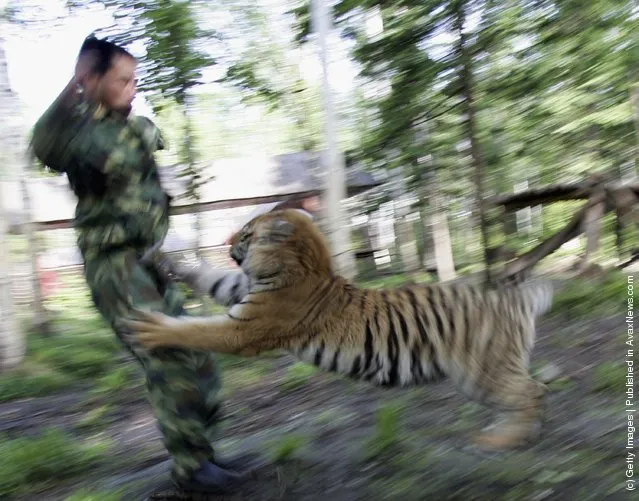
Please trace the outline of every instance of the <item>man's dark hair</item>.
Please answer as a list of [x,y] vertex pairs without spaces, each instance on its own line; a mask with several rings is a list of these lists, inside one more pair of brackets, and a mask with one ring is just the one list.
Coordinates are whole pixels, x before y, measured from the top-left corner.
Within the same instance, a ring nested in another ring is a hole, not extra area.
[[113,60],[116,56],[126,56],[135,59],[128,51],[112,42],[102,39],[98,39],[93,35],[89,35],[84,41],[80,49],[78,57],[91,53],[95,58],[95,62],[91,72],[100,76],[104,75],[111,67]]

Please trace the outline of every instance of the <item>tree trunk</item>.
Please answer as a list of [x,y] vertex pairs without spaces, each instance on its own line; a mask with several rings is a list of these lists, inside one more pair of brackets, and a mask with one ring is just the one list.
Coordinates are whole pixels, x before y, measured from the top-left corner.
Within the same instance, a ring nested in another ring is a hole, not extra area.
[[3,117],[2,129],[0,136],[3,143],[0,147],[3,151],[2,166],[5,170],[4,174],[12,180],[20,183],[23,204],[22,221],[22,229],[27,238],[29,259],[30,263],[29,278],[31,287],[31,302],[32,322],[37,330],[44,334],[48,334],[48,316],[44,306],[38,264],[39,247],[33,225],[32,205],[28,190],[28,164],[33,158],[26,154],[27,150],[26,137],[20,100],[9,85],[7,60],[3,45],[4,41],[0,33],[0,113]]
[[0,372],[4,372],[18,367],[24,358],[26,351],[26,342],[16,317],[11,290],[11,282],[9,272],[9,255],[7,242],[8,228],[8,222],[4,209],[3,202],[0,196],[0,345]]
[[[0,187],[0,371],[4,372],[20,365],[26,353],[26,341],[18,323],[14,306],[11,286],[10,267],[10,259],[8,243],[8,216],[5,212],[4,202]],[[9,99],[11,92],[9,85],[6,55],[4,48],[3,28],[5,21],[0,14],[0,99],[0,113],[2,117],[0,124],[0,177],[0,183],[5,179],[5,175],[12,170],[15,158],[12,142],[12,118],[14,118],[15,109]],[[6,6],[6,2],[0,2],[0,10]]]
[[[195,204],[201,202],[200,191],[200,187],[201,183],[194,148],[194,144],[192,120],[189,111],[189,103],[186,97],[182,106],[185,121],[184,138],[184,151],[185,155],[188,190],[190,197]],[[194,251],[197,257],[201,259],[201,212],[197,211],[194,215],[195,220],[194,229],[195,234]]]
[[465,104],[467,136],[470,142],[472,163],[474,170],[477,206],[479,213],[485,264],[485,280],[488,285],[491,281],[491,277],[488,252],[489,246],[487,211],[484,195],[484,180],[485,164],[477,135],[477,129],[476,108],[472,67],[472,50],[468,46],[468,42],[463,30],[465,19],[464,5],[461,1],[458,5],[454,25],[459,37],[459,45],[458,50],[461,61],[461,86]]
[[447,218],[444,212],[437,211],[432,217],[432,222],[435,245],[435,257],[438,277],[440,282],[452,280],[456,278],[456,274],[452,252],[452,248]]
[[40,245],[33,225],[32,208],[30,196],[27,184],[27,176],[23,168],[21,174],[21,187],[23,196],[24,212],[24,216],[23,232],[27,238],[31,269],[31,278],[33,305],[33,317],[32,322],[37,331],[41,334],[46,335],[51,335],[48,322],[48,315],[44,306],[44,302],[40,277],[40,270],[38,262]]
[[404,271],[404,262],[403,264],[400,243],[400,222],[399,224],[400,217],[397,205],[396,198],[393,199],[392,206],[392,222],[393,242],[390,250],[391,258],[391,264],[394,270],[398,272]]
[[394,194],[394,228],[396,236],[396,249],[401,262],[401,271],[408,273],[413,273],[419,269],[419,257],[417,252],[417,248],[414,228],[412,223],[407,220],[411,210],[405,202],[403,194],[407,189],[404,183],[404,173],[399,173],[399,182]]
[[449,229],[446,213],[441,200],[438,175],[436,172],[433,176],[431,186],[431,198],[433,201],[433,213],[431,218],[433,231],[434,251],[438,277],[440,282],[456,279],[456,275]]
[[420,202],[419,207],[423,238],[422,240],[423,250],[420,264],[422,269],[429,269],[435,264],[434,253],[434,248],[433,231],[430,214],[430,209],[427,203],[426,196],[422,194],[420,197]]
[[339,149],[336,134],[336,121],[333,103],[333,98],[328,76],[328,39],[332,23],[328,5],[322,0],[312,0],[312,15],[314,27],[319,39],[319,52],[322,69],[322,91],[324,112],[325,154],[325,173],[327,177],[326,190],[326,204],[329,231],[328,238],[337,271],[347,279],[353,279],[356,274],[356,267],[351,243],[348,216],[342,204],[343,199],[346,198],[346,183],[344,159]]
[[413,273],[419,269],[419,260],[413,223],[407,220],[408,215],[402,215],[399,220],[398,228],[399,226],[399,245],[401,257],[403,264],[404,272]]

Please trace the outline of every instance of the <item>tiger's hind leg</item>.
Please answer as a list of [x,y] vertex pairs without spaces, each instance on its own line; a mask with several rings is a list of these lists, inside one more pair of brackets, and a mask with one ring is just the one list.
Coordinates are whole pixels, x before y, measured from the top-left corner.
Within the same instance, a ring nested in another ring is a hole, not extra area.
[[452,376],[464,393],[488,406],[498,413],[498,417],[491,426],[472,438],[472,442],[483,449],[496,451],[516,448],[527,444],[537,439],[540,433],[544,412],[544,405],[546,386],[533,379],[528,370],[529,352],[533,343],[528,343],[524,346],[520,343],[513,342],[511,337],[505,335],[496,341],[489,353],[480,358],[481,362],[471,355],[466,359],[465,369]]
[[508,450],[526,445],[538,439],[544,415],[544,402],[546,390],[545,386],[531,377],[524,368],[518,369],[511,370],[503,369],[487,382],[485,403],[498,412],[498,417],[492,425],[472,438],[472,442],[483,449],[494,450]]

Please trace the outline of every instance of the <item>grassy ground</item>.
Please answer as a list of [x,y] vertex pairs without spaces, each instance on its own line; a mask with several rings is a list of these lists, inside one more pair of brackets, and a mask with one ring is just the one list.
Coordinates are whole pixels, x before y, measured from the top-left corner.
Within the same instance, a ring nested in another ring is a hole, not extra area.
[[[219,446],[222,452],[256,451],[268,461],[237,499],[256,500],[395,500],[581,500],[630,499],[625,488],[625,448],[624,380],[626,276],[619,273],[598,281],[572,279],[557,295],[552,312],[539,323],[539,340],[533,356],[534,371],[553,372],[548,401],[548,414],[542,439],[528,449],[492,456],[479,455],[466,449],[466,438],[488,422],[488,410],[458,395],[449,382],[403,390],[385,390],[320,372],[279,352],[255,359],[219,357],[224,378],[225,414]],[[30,334],[27,361],[19,371],[0,378],[0,499],[15,501],[134,501],[146,499],[146,493],[161,484],[170,465],[145,398],[141,374],[93,310],[80,278],[48,304],[55,313],[55,336],[49,339]],[[367,284],[374,287],[401,283],[406,277],[393,276]]]

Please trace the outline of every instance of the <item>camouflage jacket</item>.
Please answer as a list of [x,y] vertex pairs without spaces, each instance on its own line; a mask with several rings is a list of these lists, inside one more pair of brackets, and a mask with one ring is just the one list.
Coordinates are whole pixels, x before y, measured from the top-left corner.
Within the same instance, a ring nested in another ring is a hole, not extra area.
[[159,130],[151,121],[143,117],[125,118],[98,105],[77,102],[65,106],[56,100],[37,122],[33,131],[31,146],[36,157],[49,168],[66,173],[71,186],[78,198],[74,222],[78,245],[85,259],[93,259],[105,252],[132,247],[143,251],[165,238],[169,225],[168,212],[170,197],[162,188],[153,154],[164,147]]

